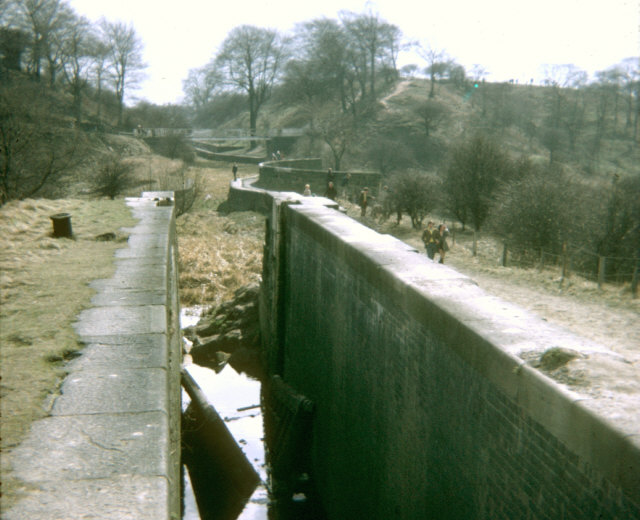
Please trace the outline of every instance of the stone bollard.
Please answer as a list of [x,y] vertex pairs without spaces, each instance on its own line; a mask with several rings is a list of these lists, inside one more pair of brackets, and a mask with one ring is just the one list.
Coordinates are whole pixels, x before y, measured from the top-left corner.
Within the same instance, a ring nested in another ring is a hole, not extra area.
[[53,224],[53,236],[58,238],[62,237],[71,238],[73,234],[72,232],[71,219],[70,214],[66,213],[60,213],[50,216]]

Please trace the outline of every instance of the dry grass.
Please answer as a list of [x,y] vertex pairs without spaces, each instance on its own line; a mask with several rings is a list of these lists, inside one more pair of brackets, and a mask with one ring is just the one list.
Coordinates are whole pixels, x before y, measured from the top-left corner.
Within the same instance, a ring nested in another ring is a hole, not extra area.
[[[180,296],[182,306],[212,306],[230,299],[237,288],[260,279],[262,268],[262,247],[264,239],[264,217],[258,213],[248,212],[231,213],[226,215],[217,212],[218,206],[227,199],[229,184],[231,179],[230,164],[201,162],[191,169],[199,172],[199,194],[192,210],[177,219],[177,228],[179,248]],[[248,168],[253,173],[255,166],[240,168],[246,176]]]

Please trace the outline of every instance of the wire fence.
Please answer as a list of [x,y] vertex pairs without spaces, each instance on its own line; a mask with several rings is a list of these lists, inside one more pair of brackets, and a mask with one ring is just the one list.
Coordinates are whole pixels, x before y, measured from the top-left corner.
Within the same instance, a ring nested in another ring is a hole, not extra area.
[[564,244],[562,254],[555,253],[543,250],[533,251],[516,247],[503,242],[502,266],[513,265],[524,267],[542,269],[552,267],[556,267],[560,270],[560,274],[563,279],[571,275],[577,275],[585,279],[597,282],[599,287],[606,283],[618,284],[631,283],[634,293],[637,294],[638,272],[640,262],[638,258],[628,257],[618,257],[599,255],[581,248],[571,248]]
[[[505,241],[502,245],[501,263],[503,267],[512,266],[540,270],[557,268],[560,276],[560,282],[573,275],[596,282],[600,288],[603,284],[613,284],[620,285],[629,283],[634,297],[638,297],[638,284],[640,265],[640,254],[635,257],[623,257],[599,255],[582,247],[570,247],[567,243],[563,244],[561,253],[553,252],[542,249],[529,249],[512,245]],[[470,249],[475,253],[476,240]]]

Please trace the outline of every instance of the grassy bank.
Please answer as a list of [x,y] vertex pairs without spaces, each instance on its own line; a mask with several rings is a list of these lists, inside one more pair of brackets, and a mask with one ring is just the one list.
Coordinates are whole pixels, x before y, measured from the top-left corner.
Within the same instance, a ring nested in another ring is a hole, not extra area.
[[[88,307],[94,292],[88,285],[92,280],[111,277],[114,270],[113,256],[116,249],[125,245],[127,235],[119,228],[136,223],[123,200],[112,201],[60,200],[26,200],[12,202],[0,208],[0,227],[3,231],[0,237],[0,318],[1,424],[1,449],[5,453],[20,442],[32,422],[46,415],[65,373],[64,364],[82,347],[71,325],[81,310]],[[50,216],[63,211],[71,215],[73,238],[53,238]],[[18,484],[6,478],[6,457],[2,457],[3,502],[11,499]],[[115,240],[97,240],[96,236],[114,232]]]

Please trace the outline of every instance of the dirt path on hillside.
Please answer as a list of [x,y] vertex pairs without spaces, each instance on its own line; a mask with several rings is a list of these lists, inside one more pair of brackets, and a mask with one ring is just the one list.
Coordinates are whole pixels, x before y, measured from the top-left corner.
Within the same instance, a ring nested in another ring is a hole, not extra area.
[[387,109],[389,109],[388,101],[392,98],[400,94],[406,90],[410,86],[411,82],[410,80],[404,80],[397,83],[393,91],[386,96],[380,99],[380,103]]

